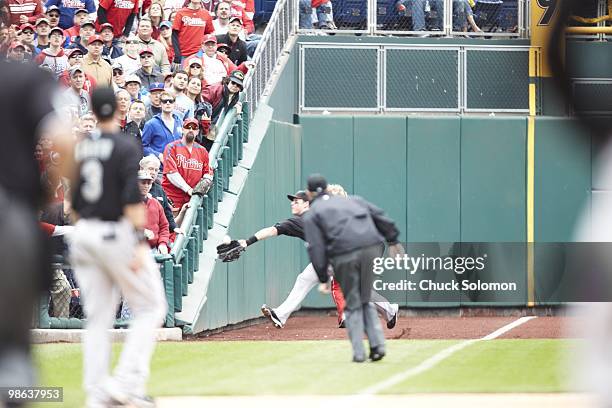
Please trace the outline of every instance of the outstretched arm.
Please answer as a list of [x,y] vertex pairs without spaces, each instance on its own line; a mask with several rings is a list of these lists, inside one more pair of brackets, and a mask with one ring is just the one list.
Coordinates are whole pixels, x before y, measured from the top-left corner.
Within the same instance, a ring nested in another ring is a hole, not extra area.
[[256,232],[253,236],[246,240],[242,239],[238,241],[242,247],[246,248],[248,246],[258,241],[273,237],[278,235],[278,231],[276,227],[273,226],[271,227],[264,228]]

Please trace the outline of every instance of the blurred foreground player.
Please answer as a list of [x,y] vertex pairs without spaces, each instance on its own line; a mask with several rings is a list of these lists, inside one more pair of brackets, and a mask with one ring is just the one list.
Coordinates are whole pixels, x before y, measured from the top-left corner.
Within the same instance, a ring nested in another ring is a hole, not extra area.
[[[112,88],[97,88],[92,95],[92,109],[98,120],[98,128],[75,146],[75,157],[78,171],[73,190],[73,209],[78,220],[73,236],[72,251],[72,262],[82,290],[87,323],[83,344],[84,380],[88,407],[104,407],[123,404],[138,407],[151,407],[155,404],[146,394],[145,388],[149,373],[149,364],[155,345],[155,329],[160,326],[166,312],[166,304],[158,268],[151,255],[143,231],[146,220],[146,214],[137,180],[140,152],[134,140],[121,135],[114,119],[116,101]],[[108,374],[111,346],[108,329],[112,328],[119,299],[119,290],[129,304],[134,317],[120,359],[113,376]]]
[[[44,203],[44,195],[37,164],[34,155],[35,147],[43,132],[48,137],[53,136],[45,126],[49,122],[55,85],[50,75],[40,69],[21,64],[0,61],[0,87],[3,96],[0,101],[0,133],[3,147],[0,151],[0,161],[3,167],[0,173],[0,260],[0,387],[22,387],[34,385],[35,380],[30,362],[29,333],[32,323],[33,307],[42,291],[50,282],[50,260],[47,246],[48,242],[39,226],[37,213]],[[65,140],[53,140],[56,149],[65,148]],[[0,398],[0,407],[4,403]]]
[[373,259],[383,255],[385,241],[389,243],[391,257],[403,250],[397,240],[399,233],[393,221],[384,215],[383,211],[359,197],[344,197],[330,195],[327,191],[327,181],[320,175],[311,175],[308,179],[307,195],[311,201],[310,210],[304,215],[304,229],[310,259],[321,283],[329,283],[328,266],[332,264],[334,276],[340,285],[346,301],[345,311],[347,332],[352,345],[354,362],[364,362],[366,358],[363,342],[364,330],[370,345],[370,360],[377,361],[385,356],[385,346],[383,332],[374,307],[370,302],[373,279]]

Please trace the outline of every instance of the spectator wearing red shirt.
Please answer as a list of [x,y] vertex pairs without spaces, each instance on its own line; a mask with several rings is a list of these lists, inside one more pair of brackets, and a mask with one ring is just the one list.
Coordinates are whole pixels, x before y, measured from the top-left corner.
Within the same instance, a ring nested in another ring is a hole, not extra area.
[[128,37],[137,14],[139,10],[139,4],[138,0],[101,0],[98,9],[98,17],[96,27],[97,31],[101,32],[101,24],[108,23],[112,24],[114,31],[113,31],[115,38]]
[[37,19],[43,17],[43,8],[40,0],[8,0],[7,4],[9,8],[10,16],[10,24],[19,25],[29,23],[35,23]]
[[73,25],[65,31],[67,35],[70,39],[70,41],[74,41],[74,39],[80,35],[80,30],[81,26],[88,18],[88,10],[83,8],[76,10],[73,16]]
[[204,35],[214,33],[214,28],[212,19],[209,13],[201,8],[201,0],[191,0],[188,6],[179,10],[174,17],[173,25],[172,42],[175,54],[174,61],[175,64],[180,64],[183,57],[188,57],[197,53],[200,49]]
[[209,160],[208,153],[204,147],[196,142],[195,139],[199,131],[199,124],[196,119],[190,118],[183,121],[182,135],[181,139],[170,143],[165,147],[163,164],[164,174],[162,186],[168,197],[174,204],[174,208],[173,213],[177,214],[183,205],[189,201],[193,191],[193,187],[203,178],[207,179],[212,185],[213,173],[209,166]]
[[143,200],[146,210],[146,222],[144,232],[149,244],[152,249],[157,249],[162,254],[168,254],[168,244],[170,239],[169,224],[162,206],[159,201],[151,196],[150,191],[154,181],[148,171],[140,170],[138,174],[140,192],[143,196]]

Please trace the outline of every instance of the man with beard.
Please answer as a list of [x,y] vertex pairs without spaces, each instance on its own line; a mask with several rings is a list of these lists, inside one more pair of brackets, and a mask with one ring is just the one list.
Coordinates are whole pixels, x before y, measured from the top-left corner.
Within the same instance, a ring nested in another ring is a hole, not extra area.
[[169,198],[174,204],[173,214],[176,216],[183,205],[189,201],[193,192],[193,187],[203,178],[209,181],[209,186],[212,185],[213,172],[209,165],[209,160],[208,153],[204,147],[196,142],[195,139],[199,129],[199,124],[196,119],[190,118],[183,121],[182,138],[168,144],[164,150],[163,163],[164,174],[162,185]]

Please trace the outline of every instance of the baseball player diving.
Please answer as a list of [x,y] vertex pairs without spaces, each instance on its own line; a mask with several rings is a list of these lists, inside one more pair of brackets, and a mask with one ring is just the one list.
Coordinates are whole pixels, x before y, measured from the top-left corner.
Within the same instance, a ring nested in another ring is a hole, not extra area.
[[[286,195],[290,201],[292,217],[269,227],[261,229],[248,239],[235,240],[217,247],[219,258],[226,262],[238,259],[241,252],[254,243],[265,239],[281,235],[295,237],[304,240],[304,227],[303,216],[309,209],[310,204],[305,191],[299,191],[292,195]],[[269,319],[278,328],[283,328],[292,313],[297,310],[300,304],[311,290],[320,283],[312,264],[308,264],[304,270],[297,277],[294,285],[288,296],[282,304],[275,308],[271,308],[264,304],[261,308],[262,314]],[[372,300],[378,311],[385,320],[389,329],[396,325],[399,305],[391,303],[381,295],[372,290]],[[339,327],[345,327],[344,314],[344,298],[339,285],[334,281],[331,293],[338,312]],[[339,185],[330,185],[329,190],[334,194],[346,196],[345,190]]]
[[[144,233],[146,214],[137,179],[140,153],[135,141],[120,134],[114,119],[116,101],[112,88],[97,88],[92,95],[92,109],[98,120],[98,129],[75,145],[75,160],[78,170],[73,191],[73,212],[77,220],[71,243],[71,260],[81,287],[87,319],[83,345],[84,383],[88,408],[115,406],[153,407],[154,403],[146,394],[145,388],[149,373],[149,364],[155,345],[155,329],[160,326],[166,313],[167,307],[158,268],[150,252]],[[134,317],[117,366],[113,375],[109,376],[111,345],[108,329],[112,328],[119,299],[119,290],[129,304]]]

